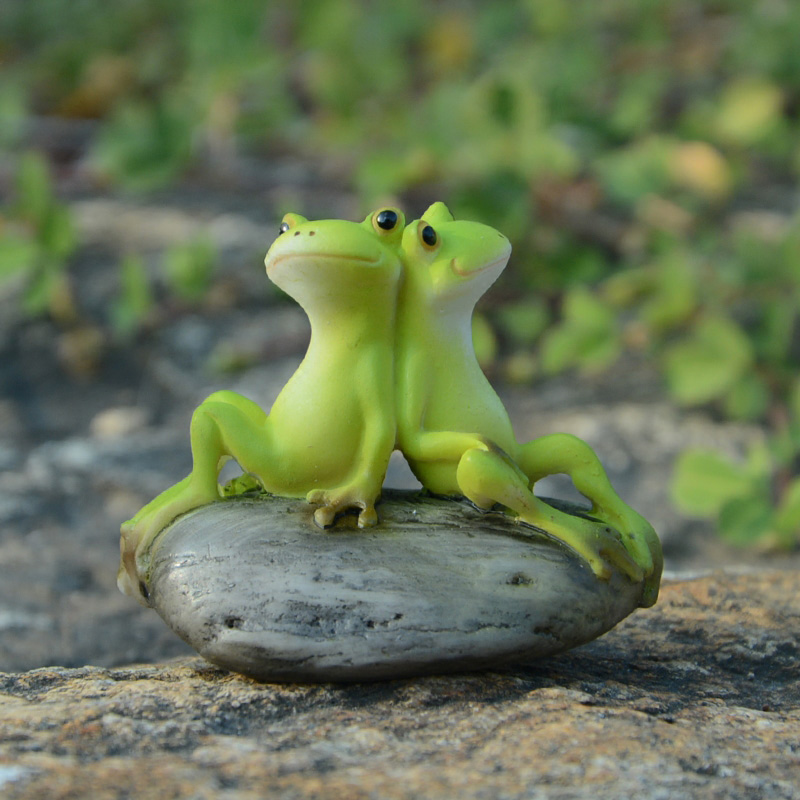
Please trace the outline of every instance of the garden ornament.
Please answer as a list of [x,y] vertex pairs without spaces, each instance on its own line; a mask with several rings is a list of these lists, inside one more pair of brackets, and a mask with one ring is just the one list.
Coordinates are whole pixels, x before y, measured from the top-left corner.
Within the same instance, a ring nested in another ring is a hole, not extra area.
[[[336,220],[313,221],[288,213],[265,259],[268,276],[305,309],[313,331],[306,356],[267,414],[249,399],[228,390],[214,393],[194,411],[190,434],[194,467],[189,476],[154,499],[122,527],[119,588],[156,609],[170,626],[207,658],[227,668],[268,680],[360,680],[487,666],[516,658],[547,655],[597,637],[637,607],[656,602],[662,567],[661,546],[651,525],[619,498],[592,448],[573,435],[555,434],[518,444],[504,406],[478,366],[471,339],[472,308],[504,269],[512,249],[504,235],[481,223],[455,220],[443,203],[436,203],[407,226],[400,210],[385,207],[358,223]],[[584,510],[533,495],[534,483],[554,473],[567,473],[592,506]],[[379,519],[375,510],[392,450],[400,450],[423,487],[422,493],[383,492]],[[220,488],[219,471],[229,458],[238,461],[244,475]]]

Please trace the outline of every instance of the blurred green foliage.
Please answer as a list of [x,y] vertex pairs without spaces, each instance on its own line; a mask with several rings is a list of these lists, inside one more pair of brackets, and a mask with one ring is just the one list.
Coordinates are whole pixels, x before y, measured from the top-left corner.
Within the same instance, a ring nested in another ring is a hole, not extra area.
[[[800,4],[787,0],[514,0],[508,2],[348,0],[299,0],[290,4],[252,0],[41,0],[0,5],[0,51],[6,82],[0,90],[0,149],[18,145],[26,114],[90,118],[100,121],[90,157],[99,175],[116,185],[139,192],[165,185],[204,163],[225,163],[243,152],[261,158],[299,157],[358,193],[365,210],[390,198],[446,199],[456,214],[490,223],[508,234],[516,248],[506,280],[523,299],[492,310],[475,324],[482,359],[497,361],[508,379],[525,381],[564,369],[603,370],[628,349],[646,353],[661,365],[666,385],[680,405],[710,406],[726,417],[762,422],[770,433],[770,445],[741,465],[708,454],[690,453],[679,462],[674,488],[678,503],[693,514],[716,515],[732,540],[769,537],[786,544],[799,538],[800,386],[797,379],[800,234],[795,204],[781,199],[796,188],[800,162]],[[66,218],[36,175],[43,167],[30,160],[21,166],[20,208],[10,211],[0,241],[0,282],[22,265],[31,278],[26,302],[33,308],[46,306],[58,268],[75,245]],[[213,257],[196,243],[166,258],[174,292],[196,299],[208,284]],[[121,269],[122,292],[116,317],[120,330],[132,330],[153,304],[141,263],[128,260]]]
[[16,174],[15,200],[1,212],[0,221],[0,290],[9,285],[21,282],[21,299],[24,310],[32,315],[48,311],[54,316],[70,316],[72,303],[65,268],[67,261],[77,247],[77,238],[68,208],[55,198],[48,164],[40,154],[30,152],[22,155]]

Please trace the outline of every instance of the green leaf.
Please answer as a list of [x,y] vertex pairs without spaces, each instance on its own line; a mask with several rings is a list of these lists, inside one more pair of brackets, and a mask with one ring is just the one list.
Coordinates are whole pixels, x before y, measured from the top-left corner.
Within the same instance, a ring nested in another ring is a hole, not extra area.
[[498,321],[503,330],[517,345],[531,345],[545,329],[549,321],[549,313],[543,301],[532,299],[510,304],[502,308],[498,314]]
[[658,331],[665,331],[674,328],[689,318],[697,303],[697,282],[689,260],[684,251],[669,251],[654,268],[653,291],[642,307],[642,317],[649,327]]
[[542,368],[550,374],[571,367],[578,367],[588,372],[600,370],[609,365],[618,357],[621,349],[620,336],[615,316],[612,310],[583,287],[569,291],[565,299],[563,321],[546,335],[542,342]]
[[113,329],[122,337],[129,336],[139,325],[152,308],[154,303],[149,281],[144,266],[140,257],[135,255],[127,255],[120,266],[121,291],[111,311]]
[[791,482],[784,492],[779,504],[774,520],[774,526],[780,545],[790,548],[800,540],[800,476]]
[[53,204],[49,209],[42,222],[39,237],[44,252],[56,262],[60,264],[73,253],[77,246],[77,236],[69,209],[65,206]]
[[216,262],[216,253],[212,242],[207,239],[202,238],[172,247],[166,253],[164,259],[164,266],[167,280],[171,289],[181,298],[188,301],[196,301],[201,299],[208,289]]
[[132,190],[141,191],[153,189],[162,186],[175,179],[188,162],[191,155],[191,137],[192,125],[191,110],[176,101],[151,104],[131,103],[122,106],[102,129],[93,155],[100,168]]
[[39,248],[36,242],[25,236],[12,234],[5,234],[0,236],[0,286],[19,275],[34,268],[39,255]]
[[644,295],[652,292],[654,285],[654,278],[652,270],[646,267],[637,267],[622,270],[614,274],[604,281],[602,285],[602,291],[604,299],[615,307],[624,308],[631,306]]
[[797,314],[797,301],[794,296],[782,297],[763,304],[763,319],[760,328],[755,337],[756,346],[760,357],[768,362],[780,365],[784,363],[791,351]]
[[680,454],[676,462],[671,487],[671,495],[677,507],[685,513],[695,516],[711,518],[717,515],[725,504],[736,498],[748,495],[756,483],[748,473],[746,466],[734,464],[717,452],[694,449],[689,449]]
[[6,80],[0,88],[0,147],[14,147],[22,138],[24,133],[26,116],[26,93],[15,81]]
[[770,400],[770,393],[768,387],[760,377],[752,372],[748,372],[734,385],[725,397],[723,406],[726,414],[731,418],[751,421],[763,417],[767,410]]
[[770,533],[772,528],[774,512],[768,498],[759,494],[743,497],[735,498],[724,504],[720,511],[718,520],[720,534],[732,544],[739,546],[746,546],[758,541]]
[[597,168],[602,182],[611,197],[618,202],[633,205],[641,198],[649,194],[658,194],[666,189],[670,181],[669,165],[672,143],[668,140],[655,136],[651,136],[602,157],[597,162]]
[[748,79],[737,80],[728,85],[723,93],[716,120],[717,133],[725,140],[740,145],[751,145],[762,139],[774,130],[781,116],[783,99],[781,89],[777,86],[760,79]]
[[51,303],[61,283],[61,277],[57,271],[50,269],[42,269],[34,278],[27,287],[23,300],[23,306],[26,313],[32,316],[42,314],[49,309]]
[[796,378],[791,385],[789,392],[789,409],[794,420],[800,421],[800,378]]
[[688,337],[668,348],[665,355],[665,373],[670,390],[677,401],[685,405],[701,404],[719,398],[734,387],[752,363],[753,355],[751,343],[739,327],[729,318],[721,316],[703,318]]
[[24,154],[21,158],[16,177],[17,189],[17,212],[21,218],[33,223],[38,227],[42,225],[54,201],[49,169],[46,160],[38,153],[32,151]]

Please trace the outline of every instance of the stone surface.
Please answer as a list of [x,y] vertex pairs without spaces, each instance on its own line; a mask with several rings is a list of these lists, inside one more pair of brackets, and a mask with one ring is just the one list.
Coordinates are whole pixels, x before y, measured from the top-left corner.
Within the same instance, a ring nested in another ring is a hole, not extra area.
[[604,633],[639,606],[643,588],[614,569],[609,581],[598,581],[587,564],[565,545],[500,513],[482,513],[466,502],[431,498],[419,492],[387,492],[379,505],[380,525],[359,531],[352,516],[343,517],[327,532],[315,527],[307,502],[274,497],[242,498],[205,506],[179,518],[155,540],[146,581],[150,602],[172,630],[213,663],[264,680],[299,681],[350,681],[476,669],[523,658],[544,657],[584,643]]
[[795,571],[758,574],[717,574],[693,580],[667,582],[657,607],[630,616],[602,639],[548,660],[486,673],[431,677],[369,684],[303,686],[262,684],[218,670],[197,658],[144,667],[67,669],[53,668],[0,676],[0,794],[4,800],[154,798],[191,798],[195,800],[258,800],[265,797],[364,800],[371,798],[524,798],[677,799],[690,798],[800,798],[800,651],[800,578]]

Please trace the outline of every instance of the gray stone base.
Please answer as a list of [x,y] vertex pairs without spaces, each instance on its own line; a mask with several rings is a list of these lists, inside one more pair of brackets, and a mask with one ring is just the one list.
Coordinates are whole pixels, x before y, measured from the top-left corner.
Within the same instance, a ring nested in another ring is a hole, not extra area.
[[643,587],[615,571],[609,581],[598,581],[586,563],[569,548],[549,536],[498,513],[483,513],[464,501],[437,499],[415,492],[389,492],[379,507],[380,525],[359,531],[353,517],[345,517],[325,532],[313,525],[312,508],[305,502],[270,497],[238,498],[213,504],[184,515],[160,535],[153,546],[146,582],[152,605],[172,629],[209,661],[231,670],[267,681],[357,681],[479,669],[515,660],[545,657],[589,641],[607,631],[638,607]]

